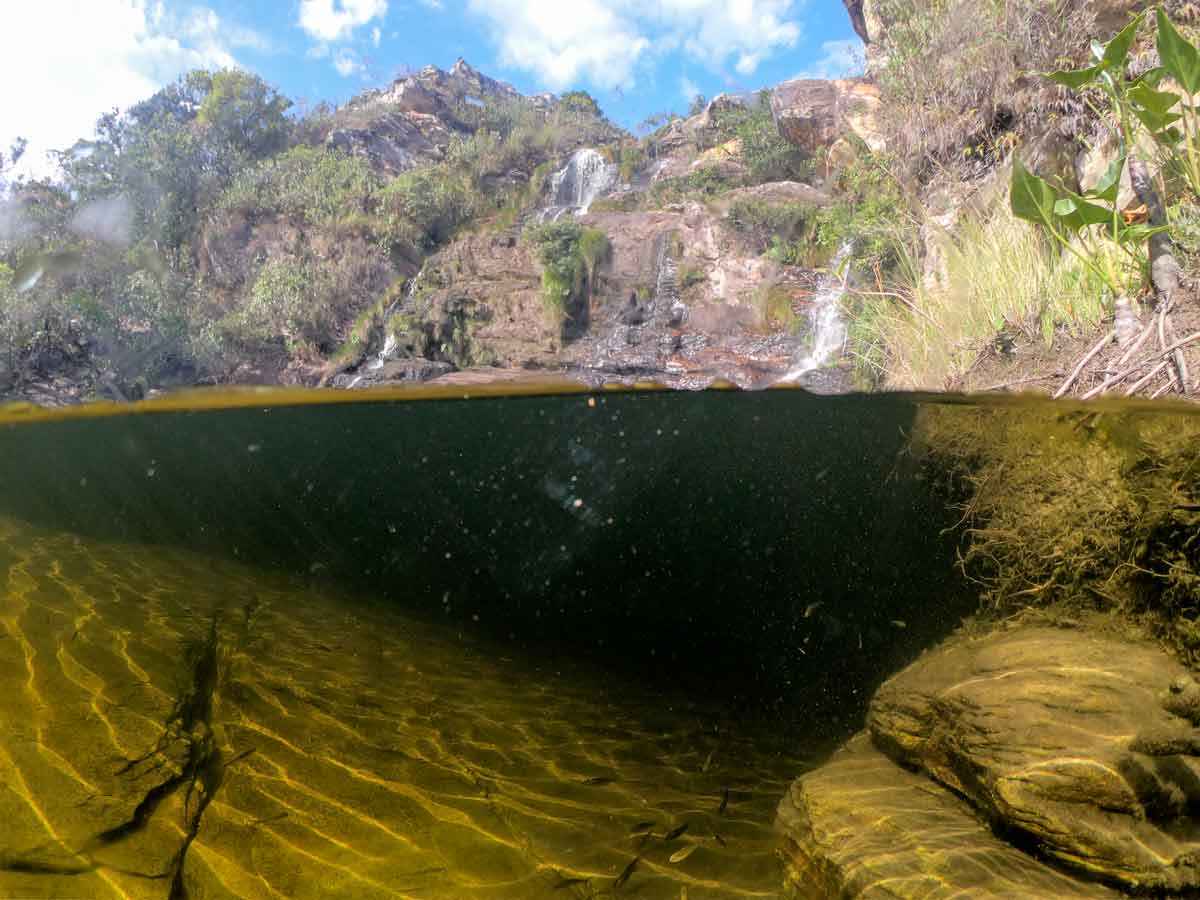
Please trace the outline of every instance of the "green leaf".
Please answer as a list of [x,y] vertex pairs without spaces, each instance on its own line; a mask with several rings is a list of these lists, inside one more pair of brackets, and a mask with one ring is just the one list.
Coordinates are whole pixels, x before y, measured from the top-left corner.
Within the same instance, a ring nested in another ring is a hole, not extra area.
[[1014,160],[1012,177],[1010,185],[1010,204],[1012,212],[1017,217],[1054,230],[1056,222],[1054,210],[1057,195],[1052,186],[1042,179],[1028,172],[1018,158]]
[[1158,90],[1143,81],[1139,81],[1129,89],[1127,95],[1133,102],[1146,109],[1166,116],[1179,101],[1181,97],[1173,91],[1165,90]]
[[1127,158],[1123,154],[1111,162],[1093,188],[1085,192],[1084,196],[1101,200],[1111,204],[1115,204],[1119,188],[1121,175]]
[[1181,118],[1181,113],[1170,113],[1164,114],[1139,106],[1133,106],[1132,111],[1154,137],[1162,143],[1173,144],[1177,143],[1179,139],[1179,132],[1169,126]]
[[1158,29],[1157,40],[1157,48],[1163,67],[1181,86],[1189,94],[1194,94],[1200,91],[1200,51],[1182,37],[1172,24],[1160,7],[1156,12]]
[[1121,245],[1141,243],[1154,235],[1168,231],[1170,226],[1166,225],[1158,226],[1153,226],[1143,223],[1132,225],[1120,225],[1115,238]]
[[1049,79],[1074,90],[1079,90],[1095,81],[1102,68],[1098,65],[1082,69],[1074,70],[1059,70],[1044,74]]
[[1099,64],[1103,69],[1123,69],[1130,50],[1136,37],[1136,33],[1142,22],[1142,13],[1132,19],[1126,26],[1105,45]]
[[1133,80],[1132,85],[1144,84],[1152,88],[1156,87],[1168,74],[1162,66],[1157,66],[1147,70]]
[[1112,210],[1090,202],[1076,195],[1061,197],[1055,204],[1053,211],[1058,220],[1071,231],[1077,232],[1090,225],[1098,225],[1111,224],[1113,216]]

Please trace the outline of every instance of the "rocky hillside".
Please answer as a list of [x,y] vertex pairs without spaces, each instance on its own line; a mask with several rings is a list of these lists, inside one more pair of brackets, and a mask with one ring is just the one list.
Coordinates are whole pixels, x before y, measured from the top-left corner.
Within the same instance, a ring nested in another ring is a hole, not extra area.
[[103,396],[127,399],[174,384],[231,382],[366,385],[386,380],[437,377],[458,369],[570,371],[592,379],[651,377],[697,387],[722,376],[753,387],[814,368],[841,345],[811,355],[817,306],[836,319],[842,281],[822,271],[844,240],[847,204],[831,195],[826,153],[854,157],[850,143],[879,145],[868,116],[876,100],[872,86],[858,82],[791,82],[752,98],[717,98],[697,115],[671,118],[640,141],[609,122],[587,93],[526,96],[459,61],[449,72],[429,67],[334,109],[319,108],[296,120],[284,115],[289,104],[256,78],[239,73],[191,73],[149,101],[100,123],[100,138],[64,156],[64,181],[13,185],[0,265],[1,383],[6,395],[50,404]]
[[[1160,355],[1200,327],[1196,303],[1183,295],[1200,260],[1200,210],[1183,157],[1143,128],[1140,155],[1153,160],[1159,200],[1149,205],[1123,165],[1110,214],[1125,221],[1120,242],[1105,242],[1097,220],[1068,236],[1015,218],[1008,203],[1014,171],[1029,172],[1049,191],[1088,192],[1129,152],[1120,121],[1096,86],[1081,90],[1034,73],[1085,65],[1093,37],[1105,40],[1140,8],[1128,0],[1075,0],[1061,8],[1026,0],[997,7],[961,0],[936,10],[908,0],[846,0],[848,13],[868,51],[866,78],[788,81],[752,96],[720,96],[689,117],[669,116],[640,139],[611,124],[586,92],[529,97],[459,61],[447,72],[430,66],[339,107],[286,116],[290,103],[244,72],[193,72],[144,103],[99,123],[98,139],[63,155],[63,183],[17,184],[10,192],[0,240],[0,389],[7,396],[54,403],[97,396],[128,398],[178,384],[246,382],[362,386],[399,379],[507,377],[513,370],[558,370],[591,380],[652,378],[691,388],[721,378],[754,387],[791,377],[818,388],[1061,389],[1089,396],[1116,389],[1190,394],[1190,371],[1200,370],[1200,342],[1180,347],[1168,372]],[[1145,16],[1122,43],[1121,77],[1160,80],[1153,22]],[[1169,228],[1179,295],[1167,302],[1151,274],[1147,228]],[[1190,6],[1168,5],[1187,37]]]

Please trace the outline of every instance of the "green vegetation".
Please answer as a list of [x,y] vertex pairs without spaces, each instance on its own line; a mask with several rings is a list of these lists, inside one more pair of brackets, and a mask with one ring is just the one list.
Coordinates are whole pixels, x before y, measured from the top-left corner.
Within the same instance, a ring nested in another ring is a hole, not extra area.
[[943,239],[944,265],[941,279],[926,278],[914,250],[898,239],[892,244],[900,254],[896,271],[884,289],[856,292],[851,299],[850,336],[860,371],[874,384],[886,378],[890,388],[953,388],[956,379],[967,371],[1000,331],[1020,333],[1028,340],[1051,342],[1058,328],[1075,329],[1097,325],[1103,314],[1100,282],[1073,257],[1059,255],[1050,241],[1003,211],[990,219],[968,218]]
[[323,148],[296,146],[239,173],[216,201],[215,208],[219,210],[235,210],[250,215],[285,215],[312,225],[331,224],[355,215],[366,215],[375,211],[383,183],[365,160]]
[[803,152],[780,134],[770,108],[768,91],[762,91],[755,102],[747,105],[732,103],[715,107],[711,113],[713,120],[714,145],[736,139],[740,146],[739,155],[748,172],[748,183],[757,184],[782,180],[806,181],[812,177],[814,169],[812,162]]
[[759,324],[764,331],[770,332],[782,330],[793,334],[798,333],[804,321],[793,309],[793,298],[790,292],[782,287],[774,285],[763,285],[754,292],[753,304],[758,314]]
[[582,226],[574,222],[556,222],[530,228],[525,234],[536,250],[538,259],[542,266],[542,300],[548,323],[553,329],[560,330],[570,316],[570,310],[576,303],[588,301],[595,288],[597,270],[611,252],[607,236],[598,229]]
[[753,197],[741,197],[731,204],[725,219],[753,253],[766,254],[772,259],[783,264],[817,266],[827,255],[817,241],[819,223],[823,214],[821,210],[810,204],[799,202],[776,203]]
[[[12,186],[20,225],[0,245],[0,392],[51,370],[50,362],[92,347],[102,383],[118,386],[134,381],[225,379],[245,365],[266,373],[294,364],[318,366],[334,355],[347,360],[377,336],[380,313],[404,278],[464,227],[485,219],[507,229],[538,199],[555,161],[577,145],[612,145],[621,135],[586,92],[570,92],[554,105],[517,97],[483,102],[464,96],[450,100],[456,135],[441,161],[390,177],[375,162],[328,147],[324,142],[334,127],[371,128],[383,111],[368,102],[336,110],[321,104],[299,119],[289,115],[290,102],[253,74],[231,70],[189,72],[141,104],[100,118],[94,140],[80,142],[61,155],[63,184],[20,182]],[[586,235],[579,244],[583,284],[594,283],[599,250]],[[620,156],[628,175],[642,163],[645,150],[628,141]],[[22,146],[0,154],[0,188]]]

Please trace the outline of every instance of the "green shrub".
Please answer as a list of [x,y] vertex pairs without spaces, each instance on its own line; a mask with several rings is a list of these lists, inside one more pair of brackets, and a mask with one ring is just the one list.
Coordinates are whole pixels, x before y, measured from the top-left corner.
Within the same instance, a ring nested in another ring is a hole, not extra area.
[[991,220],[965,219],[945,241],[945,278],[936,282],[926,279],[915,253],[900,240],[895,244],[901,251],[899,268],[887,291],[853,295],[849,320],[850,342],[861,371],[872,381],[887,379],[888,388],[943,390],[951,388],[1002,330],[1020,333],[1029,341],[1052,342],[1059,327],[1077,331],[1093,328],[1103,318],[1102,289],[1094,277],[1076,258],[1059,254],[1048,240],[1034,229],[1003,211]]
[[796,243],[809,243],[814,240],[819,210],[811,204],[799,202],[775,202],[753,197],[742,197],[731,204],[726,218],[731,227],[740,235],[755,252],[760,253],[782,245],[790,246]]
[[839,172],[834,186],[836,190],[834,203],[820,210],[816,218],[816,242],[829,254],[850,241],[854,244],[853,262],[861,270],[867,272],[886,271],[897,265],[901,251],[896,240],[906,241],[915,236],[917,229],[907,198],[894,173],[895,161],[888,155],[874,153],[861,144],[854,160]]
[[238,174],[216,203],[218,209],[238,210],[250,214],[279,213],[293,216],[313,224],[328,224],[348,215],[372,213],[382,182],[364,159],[324,148],[297,146]]
[[572,303],[584,299],[583,291],[586,287],[589,297],[595,286],[597,268],[607,257],[610,251],[609,239],[602,231],[572,222],[554,222],[535,227],[527,230],[527,238],[536,249],[538,259],[542,266],[542,299],[548,322],[554,328],[561,328],[568,316],[568,310]]
[[379,192],[380,209],[385,219],[381,231],[386,241],[411,247],[421,252],[428,252],[449,239],[455,229],[474,214],[478,200],[460,176],[446,167],[438,166],[404,173],[393,180]]

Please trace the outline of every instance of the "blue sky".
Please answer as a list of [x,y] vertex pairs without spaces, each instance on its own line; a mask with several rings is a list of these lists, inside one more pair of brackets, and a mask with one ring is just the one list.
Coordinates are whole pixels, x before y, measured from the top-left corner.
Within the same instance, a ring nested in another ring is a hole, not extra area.
[[460,55],[482,72],[509,82],[524,93],[588,89],[614,121],[631,129],[651,113],[685,110],[689,95],[753,89],[797,76],[832,77],[857,71],[862,50],[840,0],[285,0],[281,2],[142,0],[35,0],[6,10],[7,33],[22,37],[8,42],[0,61],[0,82],[18,97],[0,109],[0,146],[21,135],[30,139],[26,172],[45,172],[45,152],[88,134],[99,113],[138,102],[188,68],[236,65],[258,73],[293,100],[343,102],[362,89],[390,82],[400,71],[433,64],[447,69]]

